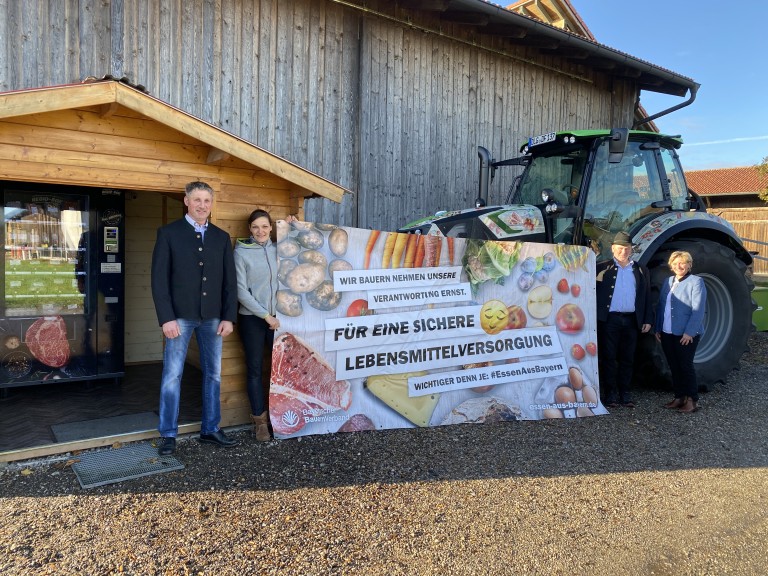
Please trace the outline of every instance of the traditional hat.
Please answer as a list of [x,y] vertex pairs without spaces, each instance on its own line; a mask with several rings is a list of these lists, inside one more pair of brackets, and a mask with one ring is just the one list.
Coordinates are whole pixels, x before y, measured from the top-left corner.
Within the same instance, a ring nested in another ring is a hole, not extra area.
[[617,232],[612,243],[614,245],[624,246],[627,247],[631,247],[632,245],[631,239],[628,233],[623,231],[619,231],[621,232]]

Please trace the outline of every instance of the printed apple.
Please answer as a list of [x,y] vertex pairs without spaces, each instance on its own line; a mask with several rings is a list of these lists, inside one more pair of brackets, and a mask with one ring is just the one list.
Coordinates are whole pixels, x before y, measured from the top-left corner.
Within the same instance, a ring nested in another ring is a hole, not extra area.
[[569,285],[567,279],[563,278],[558,282],[557,287],[558,292],[563,293],[563,294],[568,293],[569,289]]
[[585,356],[586,353],[583,347],[579,344],[574,344],[571,348],[571,354],[574,359],[578,360],[582,360]]
[[528,296],[527,306],[528,312],[533,318],[540,319],[548,317],[552,310],[552,292],[550,287],[546,285],[542,285],[532,289]]
[[527,317],[521,306],[513,305],[508,308],[508,318],[507,329],[517,329],[526,327],[527,323]]
[[595,356],[597,353],[597,346],[595,342],[588,342],[586,345],[586,352],[592,356]]
[[583,329],[585,322],[585,317],[583,312],[579,306],[575,304],[569,303],[561,307],[556,314],[555,321],[557,327],[559,331],[569,334],[573,334],[577,333]]
[[570,291],[573,297],[577,297],[580,295],[581,289],[580,285],[576,284],[574,284],[570,287]]

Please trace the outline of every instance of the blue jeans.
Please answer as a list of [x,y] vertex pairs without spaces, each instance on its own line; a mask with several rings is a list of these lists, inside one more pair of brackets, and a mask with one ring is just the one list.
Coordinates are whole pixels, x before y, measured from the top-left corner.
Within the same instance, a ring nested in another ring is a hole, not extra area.
[[176,437],[178,432],[178,420],[181,380],[189,343],[194,331],[200,352],[200,361],[203,374],[202,393],[202,411],[201,434],[211,434],[217,431],[221,417],[220,402],[220,385],[222,338],[216,333],[221,320],[216,319],[196,320],[177,319],[180,335],[174,339],[165,338],[164,361],[161,383],[158,431],[162,437]]

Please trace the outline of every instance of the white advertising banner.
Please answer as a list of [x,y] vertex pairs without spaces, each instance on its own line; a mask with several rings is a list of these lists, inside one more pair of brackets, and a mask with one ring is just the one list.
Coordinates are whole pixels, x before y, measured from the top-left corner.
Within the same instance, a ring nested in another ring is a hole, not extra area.
[[278,306],[281,327],[275,337],[269,403],[271,421],[277,438],[334,432],[498,421],[582,417],[608,413],[600,403],[597,365],[594,255],[584,247],[411,235],[297,222],[278,226],[279,283]]

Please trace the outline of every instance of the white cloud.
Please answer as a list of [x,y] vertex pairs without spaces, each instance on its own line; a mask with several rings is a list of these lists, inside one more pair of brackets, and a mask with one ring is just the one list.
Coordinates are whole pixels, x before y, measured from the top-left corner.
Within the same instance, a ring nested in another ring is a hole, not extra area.
[[768,140],[768,135],[762,135],[764,136],[745,137],[711,141],[704,142],[690,143],[685,144],[686,148],[690,147],[699,146],[713,145],[755,141],[764,140]]

